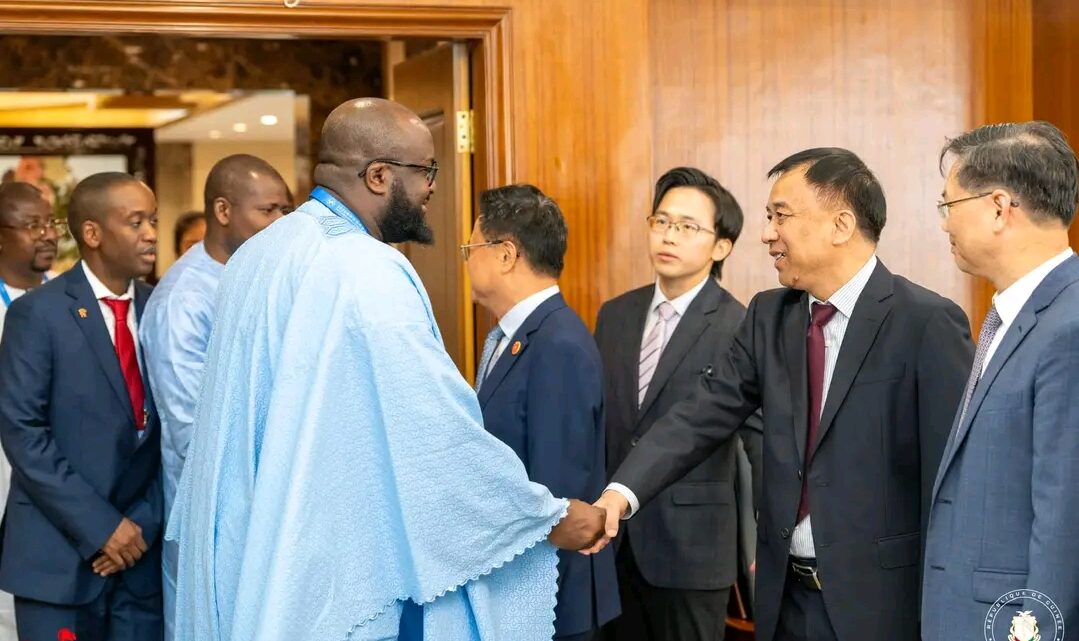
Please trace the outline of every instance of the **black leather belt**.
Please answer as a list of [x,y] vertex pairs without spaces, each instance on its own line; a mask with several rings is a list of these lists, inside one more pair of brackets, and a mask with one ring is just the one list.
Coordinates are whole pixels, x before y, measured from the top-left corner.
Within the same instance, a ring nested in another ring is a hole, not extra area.
[[818,571],[816,559],[803,558],[791,556],[789,559],[791,575],[795,581],[807,588],[814,591],[821,591],[821,583]]

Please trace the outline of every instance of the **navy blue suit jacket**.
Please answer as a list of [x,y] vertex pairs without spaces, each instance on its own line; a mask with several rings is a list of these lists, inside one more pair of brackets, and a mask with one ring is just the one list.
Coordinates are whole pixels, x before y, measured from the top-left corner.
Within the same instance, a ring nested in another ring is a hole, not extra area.
[[[602,366],[598,350],[586,326],[558,294],[543,302],[522,324],[482,384],[478,394],[486,429],[512,448],[524,463],[530,479],[549,488],[555,496],[593,501],[602,493],[606,482]],[[556,610],[556,636],[578,634],[598,627],[620,614],[617,580],[611,547],[596,556],[586,556],[570,551],[559,552],[559,589]]]
[[[137,523],[150,549],[134,567],[118,575],[136,596],[149,596],[160,592],[160,555],[158,541],[163,510],[159,474],[160,463],[159,426],[147,378],[143,376],[149,414],[143,437],[137,437],[134,415],[118,359],[101,310],[80,264],[13,303],[7,313],[0,349],[0,441],[13,469],[10,493],[0,534],[0,589],[22,597],[56,604],[81,605],[96,599],[109,580],[93,574],[91,562],[125,516]],[[135,313],[140,317],[151,287],[135,282]]]

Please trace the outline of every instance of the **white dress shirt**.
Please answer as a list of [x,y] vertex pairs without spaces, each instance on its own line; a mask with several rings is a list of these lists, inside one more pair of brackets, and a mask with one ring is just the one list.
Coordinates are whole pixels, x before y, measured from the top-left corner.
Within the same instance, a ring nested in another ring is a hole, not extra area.
[[1014,321],[1023,307],[1043,280],[1057,267],[1073,255],[1073,251],[1070,247],[1029,272],[1006,289],[995,294],[993,298],[993,303],[1001,320],[1001,324],[996,333],[986,353],[982,366],[982,375],[990,362],[1010,326]]
[[106,298],[132,301],[128,308],[127,319],[127,324],[135,344],[137,360],[141,370],[142,364],[142,356],[138,336],[137,317],[134,298],[134,281],[129,282],[127,290],[121,295],[114,294],[94,273],[83,260],[81,264],[94,296],[97,300],[111,340],[114,346],[116,341],[115,332],[115,324],[116,320],[111,309],[102,299]]
[[[709,274],[691,289],[677,297],[670,299],[664,294],[657,279],[652,300],[650,304],[641,344],[642,349],[645,341],[654,327],[659,321],[658,307],[664,302],[668,302],[675,310],[675,315],[667,321],[667,327],[662,346],[665,349],[667,343],[690,305],[704,287],[711,275]],[[634,492],[627,487],[619,483],[611,483],[604,489],[617,491],[626,498],[630,507],[622,520],[628,519],[639,510],[639,502]]]
[[555,285],[532,294],[515,305],[497,322],[504,334],[497,345],[487,368],[487,374],[494,369],[496,363],[520,327],[531,314],[543,303],[550,298],[560,293],[559,287]]

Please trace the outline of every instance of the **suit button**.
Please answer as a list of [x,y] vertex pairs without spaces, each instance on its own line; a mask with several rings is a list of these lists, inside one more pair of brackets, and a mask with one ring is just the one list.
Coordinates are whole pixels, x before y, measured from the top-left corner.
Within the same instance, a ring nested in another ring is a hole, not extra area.
[[780,532],[780,534],[783,539],[787,539],[789,538],[791,534],[791,530],[788,528],[783,528]]
[[798,470],[797,475],[798,479],[801,480],[803,479],[803,472],[802,470]]
[[635,447],[639,442],[639,438],[635,437],[631,439],[631,447]]

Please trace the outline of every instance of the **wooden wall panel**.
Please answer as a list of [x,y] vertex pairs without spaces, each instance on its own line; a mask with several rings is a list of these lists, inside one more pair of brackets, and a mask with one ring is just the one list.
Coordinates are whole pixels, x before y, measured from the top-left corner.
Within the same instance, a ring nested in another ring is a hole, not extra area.
[[[974,61],[973,75],[974,87],[970,106],[972,127],[993,123],[1031,120],[1033,116],[1033,79],[1032,0],[976,0],[974,6],[971,37],[967,38],[972,49]],[[970,311],[972,334],[976,337],[986,313],[991,305],[995,290],[987,280],[971,278],[972,296]]]
[[[1061,128],[1068,137],[1073,149],[1079,149],[1079,3],[1075,0],[1033,0],[1033,113],[1035,118],[1049,121]],[[1079,225],[1073,223],[1070,235],[1073,248],[1079,248]]]
[[[889,220],[879,252],[889,267],[956,300],[981,320],[970,280],[955,269],[933,208],[942,187],[935,160],[945,137],[984,122],[1032,117],[1032,2],[1047,9],[1041,16],[1074,15],[1074,0],[608,0],[410,0],[406,16],[400,0],[301,0],[297,9],[284,9],[280,0],[187,0],[167,29],[180,33],[234,34],[227,21],[265,23],[268,36],[301,36],[329,10],[373,6],[386,9],[383,18],[366,11],[373,36],[392,26],[400,36],[430,36],[438,14],[423,7],[461,7],[479,16],[508,9],[508,19],[498,36],[508,44],[508,60],[490,60],[508,84],[512,111],[506,165],[513,180],[533,182],[560,201],[570,224],[570,250],[562,283],[571,304],[590,323],[603,300],[652,278],[646,254],[646,215],[655,176],[672,165],[693,162],[714,173],[735,193],[747,214],[747,224],[727,270],[726,284],[742,301],[777,281],[759,239],[768,184],[763,173],[783,156],[808,146],[843,145],[860,154],[879,175],[889,199]],[[0,0],[5,15],[41,16],[64,4],[64,19],[51,19],[57,30],[77,30],[80,8],[100,8],[117,14],[114,29],[158,31],[160,23],[139,20],[140,7],[175,7],[173,0],[86,0],[33,4]],[[1047,56],[1074,56],[1074,31],[1061,33]],[[460,11],[446,33],[475,34]],[[207,30],[202,17],[227,14],[232,17]],[[1057,78],[1073,96],[1075,81]],[[1039,91],[1060,90],[1039,79]]]
[[724,271],[726,286],[743,302],[762,289],[778,286],[774,270],[760,239],[769,184],[765,172],[785,156],[808,147],[837,146],[849,148],[865,160],[881,180],[889,203],[888,218],[878,253],[889,268],[970,307],[970,282],[955,268],[934,206],[943,184],[935,161],[946,136],[963,130],[971,122],[973,5],[952,0],[907,1],[791,0],[653,0],[654,174],[682,163],[696,164],[716,175],[737,197],[747,215],[743,233]]

